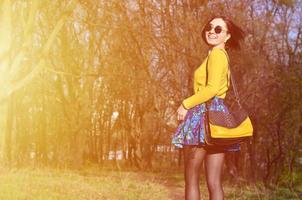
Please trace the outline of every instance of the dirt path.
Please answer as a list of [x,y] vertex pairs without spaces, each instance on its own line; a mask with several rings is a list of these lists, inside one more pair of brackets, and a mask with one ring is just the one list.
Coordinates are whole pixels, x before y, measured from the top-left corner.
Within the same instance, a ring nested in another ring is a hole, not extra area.
[[169,200],[183,200],[184,198],[184,188],[178,185],[177,185],[170,180],[169,180],[162,184],[169,190]]
[[163,172],[159,173],[143,174],[143,176],[141,178],[147,179],[146,178],[152,181],[162,185],[168,189],[169,193],[169,200],[184,200],[184,187],[181,181],[176,179],[172,174],[162,173]]

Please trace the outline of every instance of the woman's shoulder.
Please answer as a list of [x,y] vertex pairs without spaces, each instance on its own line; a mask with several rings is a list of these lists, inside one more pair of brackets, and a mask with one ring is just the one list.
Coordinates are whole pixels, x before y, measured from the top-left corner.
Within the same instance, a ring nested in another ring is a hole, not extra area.
[[225,49],[219,48],[214,48],[210,50],[209,55],[212,56],[220,56],[227,57],[228,55],[227,51]]
[[220,60],[224,60],[224,61],[228,62],[228,54],[226,50],[224,49],[218,48],[214,48],[211,50],[210,51],[208,56],[210,60],[212,59],[216,60],[216,59]]

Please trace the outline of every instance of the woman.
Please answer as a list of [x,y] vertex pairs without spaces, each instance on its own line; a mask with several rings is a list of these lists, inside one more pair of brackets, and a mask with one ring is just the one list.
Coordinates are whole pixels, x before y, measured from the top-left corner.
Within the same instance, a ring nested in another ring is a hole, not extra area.
[[223,147],[209,147],[204,144],[204,122],[205,102],[210,101],[210,110],[221,110],[228,112],[224,103],[224,99],[229,86],[229,81],[228,56],[225,48],[240,49],[239,41],[243,39],[244,35],[243,31],[230,20],[223,16],[211,18],[203,29],[202,36],[203,40],[209,45],[210,49],[207,57],[200,66],[195,70],[194,77],[194,92],[195,94],[183,100],[177,111],[178,115],[178,120],[183,120],[172,139],[172,143],[179,148],[183,148],[184,152],[184,157],[185,195],[185,200],[200,200],[199,181],[200,168],[204,159],[207,184],[211,200],[219,200],[224,199],[224,195],[221,180],[221,176],[223,168],[225,153],[231,151],[236,152],[240,151],[240,144]]

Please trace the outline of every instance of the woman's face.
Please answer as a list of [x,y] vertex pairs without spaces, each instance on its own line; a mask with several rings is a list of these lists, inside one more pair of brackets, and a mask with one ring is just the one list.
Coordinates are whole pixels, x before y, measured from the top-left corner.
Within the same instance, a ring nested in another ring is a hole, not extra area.
[[206,39],[208,44],[215,47],[223,47],[224,49],[225,42],[230,38],[230,34],[228,32],[226,24],[221,18],[216,18],[211,21],[210,22],[205,28]]

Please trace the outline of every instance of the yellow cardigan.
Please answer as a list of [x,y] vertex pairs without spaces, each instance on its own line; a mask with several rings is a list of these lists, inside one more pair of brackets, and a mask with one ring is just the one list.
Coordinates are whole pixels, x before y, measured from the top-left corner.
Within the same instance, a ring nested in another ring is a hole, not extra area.
[[[223,49],[213,48],[207,57],[199,67],[195,70],[194,75],[194,95],[191,96],[183,100],[182,104],[184,108],[189,109],[199,104],[203,103],[207,101],[215,96],[221,98],[225,99],[226,92],[228,89],[228,84],[227,77],[229,80],[230,74],[228,67],[228,59],[226,55],[227,52]],[[206,65],[208,59],[208,83],[206,86]]]

